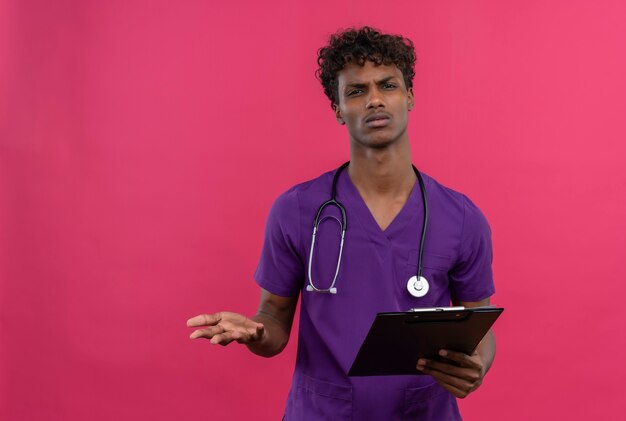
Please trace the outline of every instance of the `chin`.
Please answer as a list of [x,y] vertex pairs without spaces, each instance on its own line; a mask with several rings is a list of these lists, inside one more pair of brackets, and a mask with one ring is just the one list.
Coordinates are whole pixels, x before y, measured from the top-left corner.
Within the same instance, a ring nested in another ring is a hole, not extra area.
[[369,147],[373,149],[385,149],[390,146],[395,142],[391,141],[378,141],[376,142],[372,142],[368,144]]
[[366,147],[374,149],[384,149],[392,145],[396,142],[398,138],[394,137],[391,138],[387,136],[381,136],[379,137],[371,138],[360,141],[358,143]]

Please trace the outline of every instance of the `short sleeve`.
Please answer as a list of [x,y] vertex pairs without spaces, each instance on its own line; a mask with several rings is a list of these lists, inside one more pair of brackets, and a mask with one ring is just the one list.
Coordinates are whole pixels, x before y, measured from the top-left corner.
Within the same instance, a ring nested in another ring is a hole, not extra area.
[[473,302],[482,300],[494,294],[495,288],[493,279],[492,264],[493,257],[492,252],[491,230],[486,219],[482,213],[467,197],[463,196],[464,203],[463,208],[464,214],[461,235],[460,247],[457,262],[450,274],[450,286],[452,295],[456,300]]
[[260,260],[254,276],[255,280],[259,286],[274,294],[286,297],[298,295],[303,283],[304,275],[304,267],[303,260],[299,252],[300,211],[298,202],[297,193],[292,190],[285,193],[277,199],[270,210],[265,227],[264,240]]

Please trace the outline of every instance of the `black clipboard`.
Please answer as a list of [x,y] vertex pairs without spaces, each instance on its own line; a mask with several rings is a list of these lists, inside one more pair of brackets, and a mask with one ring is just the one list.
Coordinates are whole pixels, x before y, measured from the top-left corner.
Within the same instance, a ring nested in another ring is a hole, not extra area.
[[349,376],[406,375],[421,374],[416,368],[418,358],[439,359],[438,353],[441,348],[471,354],[504,309],[488,306],[471,308],[449,307],[425,309],[416,309],[406,312],[378,313],[348,373]]

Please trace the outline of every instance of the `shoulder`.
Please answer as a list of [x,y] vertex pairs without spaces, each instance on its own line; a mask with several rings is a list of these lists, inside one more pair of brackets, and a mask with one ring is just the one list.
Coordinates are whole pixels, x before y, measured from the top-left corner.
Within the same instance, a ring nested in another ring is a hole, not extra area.
[[[444,185],[427,175],[423,174],[426,187],[429,212],[429,227],[441,237],[452,239],[448,246],[456,250],[457,255],[461,255],[469,245],[485,240],[491,236],[491,229],[485,216],[476,204],[466,195]],[[446,250],[440,250],[442,254]]]
[[454,212],[459,214],[463,220],[486,220],[482,212],[468,196],[442,184],[429,175],[422,173],[428,194],[428,203],[433,206],[445,208],[450,212]]
[[333,172],[328,172],[316,178],[295,185],[278,196],[271,206],[266,220],[265,231],[265,244],[264,249],[279,249],[285,246],[293,253],[303,255],[305,244],[303,240],[303,234],[313,217],[313,206],[317,205],[322,194],[325,196],[329,196],[329,186],[332,182]]
[[324,173],[316,178],[299,183],[293,186],[278,196],[272,207],[272,212],[291,212],[299,210],[304,205],[311,200],[317,202],[320,196],[325,197],[330,195],[330,188],[335,170]]

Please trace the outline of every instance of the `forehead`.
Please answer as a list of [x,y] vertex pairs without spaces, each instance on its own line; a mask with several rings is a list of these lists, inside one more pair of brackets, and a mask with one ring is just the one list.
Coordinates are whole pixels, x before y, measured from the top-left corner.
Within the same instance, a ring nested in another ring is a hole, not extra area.
[[342,70],[337,73],[338,82],[339,88],[353,84],[357,84],[374,83],[381,80],[393,77],[403,80],[403,75],[400,69],[394,65],[377,65],[370,61],[366,61],[363,66],[353,63],[346,64]]

